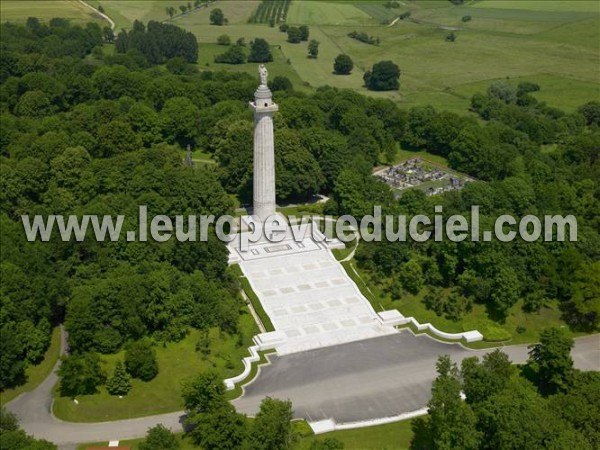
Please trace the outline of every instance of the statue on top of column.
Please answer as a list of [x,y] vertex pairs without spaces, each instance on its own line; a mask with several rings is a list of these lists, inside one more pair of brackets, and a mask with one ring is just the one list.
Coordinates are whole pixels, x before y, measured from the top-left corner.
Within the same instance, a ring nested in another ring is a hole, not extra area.
[[260,64],[259,67],[258,72],[259,70],[260,81],[261,85],[267,86],[268,71],[267,70],[264,64]]

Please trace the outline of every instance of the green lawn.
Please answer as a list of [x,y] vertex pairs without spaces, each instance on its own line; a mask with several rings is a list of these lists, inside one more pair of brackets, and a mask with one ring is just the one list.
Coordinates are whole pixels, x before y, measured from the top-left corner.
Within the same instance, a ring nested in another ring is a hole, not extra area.
[[[212,155],[206,152],[200,150],[192,151],[192,161],[198,164],[216,164],[216,160],[212,159]],[[184,159],[188,151],[183,149],[180,152],[181,158]]]
[[[78,405],[69,398],[55,396],[54,414],[62,420],[78,422],[88,422],[114,420],[172,412],[182,408],[180,388],[183,380],[203,370],[213,367],[222,372],[225,377],[236,375],[242,371],[242,358],[248,355],[247,347],[252,345],[252,337],[259,331],[249,311],[240,317],[240,327],[244,345],[238,346],[237,337],[221,333],[216,329],[210,329],[211,353],[207,360],[202,359],[200,353],[194,349],[201,333],[193,329],[187,337],[180,342],[156,346],[159,371],[157,377],[149,382],[132,380],[132,388],[128,395],[122,398],[109,395],[103,386],[98,394],[78,397]],[[111,375],[116,361],[123,358],[123,351],[113,355],[103,355],[104,367],[108,374]]]
[[301,440],[296,448],[299,450],[308,450],[311,442],[316,439],[334,438],[343,442],[346,450],[408,450],[412,436],[411,421],[407,420],[378,426],[331,432],[319,435],[315,437],[308,437]]
[[179,5],[188,3],[184,1],[168,0],[92,0],[87,2],[95,7],[102,6],[109,17],[115,22],[117,31],[130,28],[136,19],[145,23],[151,20],[163,21],[168,18],[166,8],[170,6],[176,8],[178,14],[180,13],[179,9]]
[[91,21],[99,22],[103,26],[109,25],[106,21],[96,14],[90,9],[76,1],[62,0],[2,0],[0,3],[0,13],[2,22],[8,21],[13,22],[22,22],[26,21],[28,17],[36,17],[45,22],[58,17],[82,24]]
[[447,169],[448,165],[448,162],[446,158],[440,155],[436,155],[423,150],[417,151],[403,149],[399,149],[396,156],[394,163],[397,164],[415,158],[421,158],[432,163],[439,165]]
[[[311,38],[321,42],[318,59],[307,59],[307,43],[293,44],[286,42],[287,35],[265,24],[247,24],[259,1],[230,1],[218,2],[229,22],[225,27],[209,25],[209,13],[217,4],[176,18],[173,22],[195,33],[200,43],[199,67],[256,73],[255,64],[234,65],[214,64],[214,56],[226,49],[215,44],[218,35],[227,34],[234,40],[242,36],[248,41],[258,37],[266,38],[274,48],[275,61],[268,66],[272,75],[288,76],[296,88],[309,92],[311,87],[327,85],[353,89],[368,95],[391,99],[406,107],[427,104],[466,115],[472,93],[484,90],[495,80],[538,82],[543,89],[535,96],[551,105],[571,111],[584,102],[600,97],[597,69],[600,64],[600,10],[596,1],[496,1],[488,0],[469,2],[462,6],[454,6],[448,1],[405,1],[396,11],[383,8],[383,2],[339,1],[293,1],[286,22],[293,24],[309,24]],[[166,6],[178,6],[182,3],[174,0],[92,0],[90,4],[103,7],[119,28],[131,26],[133,20],[166,20]],[[39,1],[2,1],[3,19],[24,20],[29,14],[48,18],[59,14],[81,20],[90,15],[75,2]],[[366,91],[361,77],[375,62],[389,58],[399,65],[402,71],[400,91],[378,93]],[[356,63],[352,74],[343,77],[332,73],[333,60],[340,53],[348,53]],[[372,46],[350,38],[346,35],[355,29],[381,38],[380,46]],[[411,20],[400,21],[391,27],[381,24],[406,11],[412,11]],[[449,27],[458,29],[455,43],[445,42]],[[471,15],[472,21],[462,22],[463,15]]]
[[[467,314],[459,321],[452,321],[426,308],[423,302],[423,298],[426,293],[426,287],[418,295],[406,294],[399,300],[392,300],[391,295],[384,290],[389,281],[373,275],[367,271],[357,268],[354,260],[343,264],[347,272],[356,283],[365,297],[369,300],[376,311],[381,311],[391,309],[397,309],[406,317],[413,317],[421,323],[431,323],[437,328],[442,331],[453,333],[468,331],[466,328],[477,326],[489,342],[484,342],[468,344],[469,347],[477,348],[497,345],[494,328],[498,327],[505,331],[507,338],[505,344],[522,344],[536,342],[542,329],[548,327],[561,327],[566,325],[561,318],[560,312],[556,306],[545,308],[536,313],[524,313],[521,300],[511,308],[504,324],[493,321],[489,318],[484,305],[475,304],[471,312]],[[522,327],[521,333],[517,331],[517,327]],[[574,333],[575,337],[583,333]]]
[[[199,70],[223,70],[248,73],[257,77],[257,63],[236,64],[238,65],[214,63],[214,57],[219,54],[224,53],[228,47],[216,44],[216,36],[214,42],[208,43],[201,43],[199,52],[198,65]],[[265,64],[269,72],[270,77],[279,76],[286,76],[293,84],[296,89],[300,91],[306,91],[307,89],[303,84],[303,82],[294,69],[292,65],[287,62],[286,55],[277,47],[272,47],[272,53],[275,61]],[[231,35],[232,40],[236,40],[244,35]],[[246,39],[247,42],[254,36],[250,33]],[[256,27],[258,25],[250,25],[246,28]]]
[[[246,23],[260,2],[229,0],[178,17],[172,22],[195,33],[200,43],[199,67],[256,73],[255,64],[236,65],[214,64],[213,57],[225,49],[214,44],[218,35],[227,34],[234,40],[242,36],[248,41],[258,37],[266,38],[274,48],[275,61],[268,65],[272,75],[285,75],[301,90],[327,85],[353,89],[368,95],[391,99],[406,107],[428,104],[467,115],[471,94],[484,90],[494,80],[531,81],[541,84],[542,90],[535,96],[551,105],[571,111],[581,104],[600,96],[600,86],[597,70],[600,64],[600,6],[594,1],[485,0],[468,2],[461,6],[454,6],[448,1],[404,1],[397,10],[387,10],[380,2],[346,1],[293,1],[286,21],[292,24],[309,24],[311,38],[321,42],[318,59],[308,59],[306,43],[292,44],[286,42],[287,35],[267,25]],[[91,0],[90,4],[103,7],[119,28],[131,26],[133,20],[166,20],[166,6],[179,6],[181,2],[173,0]],[[75,1],[2,1],[2,19],[25,20],[29,14],[44,18],[63,15],[80,21],[92,17]],[[389,58],[399,65],[402,71],[400,91],[378,93],[366,91],[361,77],[375,62]],[[339,76],[332,73],[333,59],[340,53],[348,53],[356,63],[352,75]],[[381,38],[381,46],[372,46],[350,38],[346,35],[355,29]],[[219,6],[230,22],[224,26],[209,25],[209,11]],[[383,25],[404,11],[412,11],[411,19],[397,22],[393,27]],[[458,39],[453,43],[444,41],[449,28],[457,28]],[[471,15],[472,21],[461,22],[464,15]]]
[[44,358],[40,364],[34,366],[30,366],[26,369],[27,381],[24,385],[19,386],[13,389],[9,389],[1,393],[0,398],[0,405],[4,405],[21,394],[32,390],[36,387],[48,376],[58,360],[60,353],[60,327],[55,327],[52,332],[50,345],[45,354]]
[[[296,443],[291,447],[295,450],[309,450],[311,443],[315,440],[323,440],[327,438],[334,438],[343,442],[347,450],[408,450],[412,436],[411,421],[407,420],[388,424],[364,428],[331,432],[315,436],[300,437]],[[178,433],[177,436],[181,446],[181,450],[199,449],[199,447],[194,446],[188,438],[182,433]],[[141,439],[128,440],[120,441],[120,445],[125,446],[129,446],[133,450],[138,450]],[[108,442],[98,442],[78,446],[78,450],[84,450],[91,446],[105,446]]]
[[484,1],[474,2],[473,6],[477,8],[493,8],[538,11],[554,11],[561,12],[565,11],[600,12],[600,4],[596,1],[574,0],[550,1],[528,0],[482,0]]
[[[190,439],[186,437],[183,433],[177,433],[177,438],[180,445],[180,450],[190,450],[199,449],[200,447],[195,446]],[[133,450],[139,450],[139,444],[143,441],[143,437],[138,439],[125,440],[119,441],[119,445],[123,447],[127,447]],[[101,442],[89,443],[78,445],[77,448],[79,450],[86,450],[91,447],[105,447],[108,445],[108,441]]]
[[290,24],[309,25],[363,25],[372,21],[372,17],[366,12],[356,7],[352,4],[337,2],[305,1],[293,1],[290,6],[286,22]]

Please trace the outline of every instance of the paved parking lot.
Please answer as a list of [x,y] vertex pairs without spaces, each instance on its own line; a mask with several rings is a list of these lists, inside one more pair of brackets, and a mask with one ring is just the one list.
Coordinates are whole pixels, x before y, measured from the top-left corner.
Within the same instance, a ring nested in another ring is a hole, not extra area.
[[[424,335],[415,336],[408,329],[397,334],[279,357],[271,357],[272,364],[263,366],[258,377],[246,386],[244,396],[232,402],[239,411],[252,415],[256,413],[262,399],[266,396],[292,400],[295,417],[315,421],[333,418],[339,423],[374,419],[398,415],[425,407],[430,397],[431,384],[436,375],[435,364],[439,355],[448,354],[457,362],[469,356],[481,356],[492,350],[469,350],[458,344],[446,344],[432,339]],[[572,353],[576,368],[600,370],[600,337],[596,335],[577,340]],[[502,348],[516,364],[525,362],[528,354],[527,346],[507,346]]]

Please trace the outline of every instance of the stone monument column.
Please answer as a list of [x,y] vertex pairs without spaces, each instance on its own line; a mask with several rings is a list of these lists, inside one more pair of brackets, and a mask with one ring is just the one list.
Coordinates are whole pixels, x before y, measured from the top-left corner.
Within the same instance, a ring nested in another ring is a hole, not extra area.
[[275,214],[276,209],[275,194],[275,170],[274,147],[273,116],[278,109],[278,105],[272,102],[272,94],[267,85],[267,70],[263,64],[259,65],[260,84],[255,93],[255,101],[249,104],[254,113],[254,142],[253,165],[253,216],[255,220],[263,222],[270,216]]

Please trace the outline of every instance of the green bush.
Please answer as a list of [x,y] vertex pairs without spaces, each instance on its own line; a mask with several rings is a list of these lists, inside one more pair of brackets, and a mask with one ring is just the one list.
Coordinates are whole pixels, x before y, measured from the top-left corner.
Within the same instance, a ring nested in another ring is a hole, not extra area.
[[144,339],[129,344],[126,349],[125,358],[125,364],[127,371],[132,377],[140,379],[144,381],[149,381],[155,377],[158,373],[158,364],[156,358],[156,352],[152,347],[152,343],[148,340]]
[[229,47],[227,51],[222,54],[214,56],[214,63],[237,64],[245,64],[247,57],[243,47],[237,45]]

